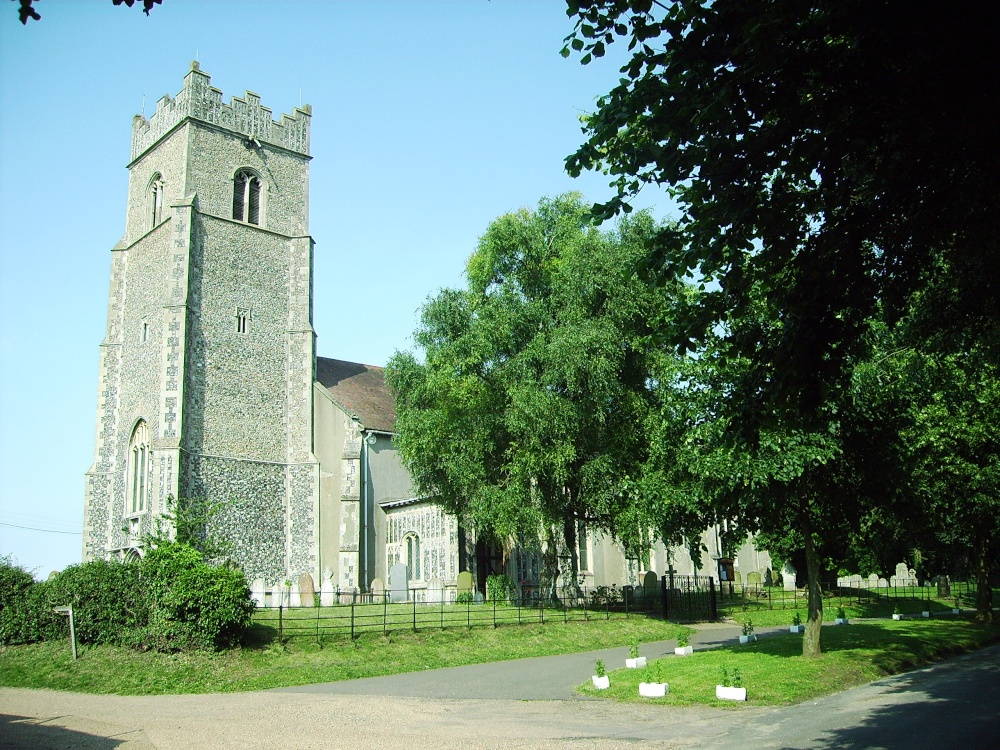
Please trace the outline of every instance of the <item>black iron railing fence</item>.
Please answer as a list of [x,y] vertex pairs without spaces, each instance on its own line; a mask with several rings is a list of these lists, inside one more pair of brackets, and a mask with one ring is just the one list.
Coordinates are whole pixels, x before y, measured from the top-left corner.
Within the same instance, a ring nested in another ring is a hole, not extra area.
[[[337,591],[332,606],[304,607],[260,607],[254,620],[257,625],[274,628],[279,638],[356,637],[365,633],[387,633],[393,631],[552,623],[627,618],[637,615],[653,616],[674,621],[711,620],[764,609],[804,609],[806,596],[804,590],[785,591],[779,587],[743,586],[717,582],[709,576],[662,576],[658,587],[624,586],[546,590],[539,586],[518,585],[508,601],[395,601],[391,591],[373,595]],[[975,584],[952,581],[948,598],[942,598],[934,587],[886,587],[866,589],[823,586],[826,607],[849,606],[885,616],[895,608],[906,614],[924,610],[975,606]],[[994,590],[994,605],[1000,597],[1000,592]]]

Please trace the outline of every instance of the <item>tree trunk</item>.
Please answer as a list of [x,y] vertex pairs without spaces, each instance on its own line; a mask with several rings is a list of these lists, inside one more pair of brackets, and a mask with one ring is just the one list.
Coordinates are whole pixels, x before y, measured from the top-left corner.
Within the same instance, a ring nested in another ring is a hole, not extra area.
[[802,515],[802,530],[805,541],[805,551],[807,575],[808,609],[808,616],[803,641],[803,657],[821,657],[821,630],[823,618],[823,601],[820,576],[820,562],[815,548],[808,508],[804,508]]
[[992,599],[992,592],[989,561],[987,552],[988,542],[977,534],[973,540],[977,584],[976,603],[977,614],[976,619],[982,622],[993,622]]

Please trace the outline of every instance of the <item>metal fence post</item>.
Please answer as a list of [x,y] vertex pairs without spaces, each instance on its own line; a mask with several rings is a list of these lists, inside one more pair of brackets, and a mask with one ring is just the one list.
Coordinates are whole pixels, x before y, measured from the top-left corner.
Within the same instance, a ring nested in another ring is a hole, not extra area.
[[710,608],[710,620],[718,620],[718,612],[716,592],[713,578],[709,577]]
[[412,607],[413,605],[412,613],[412,617],[413,629],[415,633],[417,631],[416,612],[416,603],[415,592],[412,599]]
[[278,613],[279,611],[279,641],[283,640],[283,605],[279,604]]
[[355,603],[352,599],[351,606],[351,639],[353,640],[355,637]]
[[387,610],[388,602],[389,598],[386,592],[383,591],[383,633],[386,634],[387,632]]
[[661,576],[661,599],[663,618],[666,621],[669,617],[668,597],[667,580],[667,576]]

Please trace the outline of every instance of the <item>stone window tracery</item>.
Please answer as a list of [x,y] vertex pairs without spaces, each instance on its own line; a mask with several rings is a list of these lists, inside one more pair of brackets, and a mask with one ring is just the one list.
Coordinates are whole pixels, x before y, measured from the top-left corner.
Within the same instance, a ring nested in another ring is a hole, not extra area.
[[163,205],[164,182],[160,173],[155,173],[151,179],[148,187],[150,229],[155,228],[163,219],[162,213]]
[[127,489],[126,506],[129,514],[133,515],[145,512],[148,508],[149,482],[151,455],[148,427],[144,420],[140,420],[134,428],[130,442],[127,465]]
[[249,169],[244,169],[237,172],[234,178],[233,207],[233,218],[250,224],[261,225],[262,204],[262,183],[260,177]]

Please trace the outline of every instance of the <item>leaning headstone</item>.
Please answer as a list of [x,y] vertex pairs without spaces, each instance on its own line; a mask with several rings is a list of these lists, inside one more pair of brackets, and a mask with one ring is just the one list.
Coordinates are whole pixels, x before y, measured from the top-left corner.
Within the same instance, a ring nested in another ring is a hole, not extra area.
[[324,571],[321,586],[321,593],[320,597],[322,606],[326,607],[334,605],[334,591],[333,574],[331,569],[327,568]]
[[657,595],[660,587],[659,580],[655,572],[651,571],[646,571],[642,580],[642,586],[644,597],[648,599]]
[[[782,569],[782,574],[783,590],[788,592],[796,590],[797,575],[797,571],[793,565],[789,562],[785,562]],[[841,585],[838,579],[838,586]]]
[[429,603],[440,603],[444,601],[444,585],[440,578],[432,578],[427,582],[426,597],[425,601]]
[[405,563],[397,563],[390,568],[389,579],[389,590],[390,602],[395,603],[405,603],[408,599],[408,586],[407,567]]
[[456,590],[458,594],[467,593],[472,593],[474,589],[474,580],[472,574],[467,571],[463,571],[458,574]]
[[251,586],[251,597],[257,607],[261,608],[265,606],[265,585],[263,580],[258,578],[254,580]]
[[300,596],[297,582],[293,582],[290,588],[289,597],[289,607],[297,608],[301,606]]
[[315,590],[313,578],[310,573],[304,572],[299,577],[298,582],[298,586],[300,598],[300,606],[307,607],[311,607],[315,606]]

